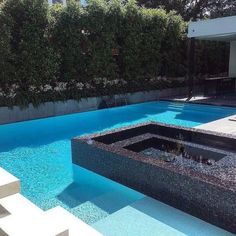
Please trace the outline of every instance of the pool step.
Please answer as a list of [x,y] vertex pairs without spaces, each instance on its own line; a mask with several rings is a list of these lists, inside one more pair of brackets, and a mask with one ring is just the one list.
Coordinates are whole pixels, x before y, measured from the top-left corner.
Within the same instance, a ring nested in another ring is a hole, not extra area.
[[169,206],[154,199],[148,197],[144,197],[144,198],[133,203],[112,214],[106,218],[97,222],[92,226],[98,231],[107,236],[131,236],[129,235],[141,236],[145,235],[152,236],[164,236],[168,235],[183,236],[189,235],[214,236],[232,236],[234,235],[226,231],[199,219],[189,215],[179,210]]
[[57,207],[47,211],[43,211],[29,200],[23,196],[19,193],[20,189],[20,181],[2,168],[0,168],[0,236],[4,235],[9,236],[76,236],[81,235],[102,236],[97,231],[68,212],[61,207]]
[[45,212],[40,209],[27,199],[20,194],[16,194],[0,199],[0,205],[10,213],[6,216],[0,219],[0,227],[7,235],[12,236],[68,236],[69,232],[67,228],[64,228],[64,226],[59,224],[55,221],[55,218],[50,220],[45,216]]
[[57,223],[65,228],[69,228],[69,236],[102,236],[102,234],[101,234],[93,228],[85,223],[81,220],[76,217],[61,207],[59,206],[45,212],[46,214],[46,220],[48,217],[48,220],[52,219],[56,220]]
[[168,108],[181,109],[185,108],[186,104],[182,103],[184,104],[180,103],[170,103],[168,106]]
[[20,183],[19,179],[18,179],[2,168],[0,166],[0,199],[20,192]]

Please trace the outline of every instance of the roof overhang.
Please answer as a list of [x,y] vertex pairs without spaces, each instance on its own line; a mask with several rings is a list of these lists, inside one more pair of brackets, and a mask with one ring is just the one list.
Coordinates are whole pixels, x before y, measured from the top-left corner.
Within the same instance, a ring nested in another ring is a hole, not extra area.
[[230,16],[232,17],[227,17],[219,18],[208,20],[204,20],[190,23],[188,29],[188,37],[191,38],[195,38],[203,40],[228,41],[226,42],[235,41],[236,41],[236,16]]

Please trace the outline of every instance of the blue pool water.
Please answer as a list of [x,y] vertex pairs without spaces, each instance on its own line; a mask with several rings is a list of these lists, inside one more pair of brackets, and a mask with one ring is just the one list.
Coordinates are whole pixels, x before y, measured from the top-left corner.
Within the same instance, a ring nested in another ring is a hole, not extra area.
[[5,125],[0,125],[0,165],[17,177],[21,179],[22,194],[28,198],[40,207],[45,210],[49,209],[55,206],[59,205],[65,208],[88,223],[93,224],[122,208],[142,198],[142,194],[134,191],[81,168],[71,164],[71,154],[70,139],[75,136],[121,127],[146,121],[156,121],[188,127],[192,127],[231,115],[236,113],[236,109],[231,108],[164,102],[151,102],[140,104],[82,113],[35,120]]

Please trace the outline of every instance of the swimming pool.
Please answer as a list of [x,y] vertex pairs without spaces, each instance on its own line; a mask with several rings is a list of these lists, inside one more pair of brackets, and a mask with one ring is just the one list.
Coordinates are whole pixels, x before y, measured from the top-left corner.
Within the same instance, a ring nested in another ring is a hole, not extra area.
[[[86,170],[79,167],[72,166],[71,161],[71,154],[70,139],[75,136],[86,134],[148,121],[156,121],[184,126],[188,127],[192,127],[228,116],[236,113],[236,109],[231,108],[179,103],[161,102],[151,102],[140,104],[75,114],[22,122],[0,126],[0,165],[17,177],[21,179],[22,194],[43,209],[46,210],[58,205],[62,206],[89,224],[93,224],[122,208],[142,198],[143,195],[123,186],[100,177]],[[74,182],[73,169],[75,173],[75,180]]]

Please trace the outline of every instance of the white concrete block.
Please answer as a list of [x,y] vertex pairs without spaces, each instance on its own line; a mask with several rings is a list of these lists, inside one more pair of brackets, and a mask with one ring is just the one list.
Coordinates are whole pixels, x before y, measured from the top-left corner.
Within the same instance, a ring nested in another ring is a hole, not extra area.
[[57,218],[55,218],[49,222],[44,211],[43,211],[27,199],[20,194],[16,194],[0,199],[0,204],[11,214],[0,219],[0,228],[10,236],[68,236],[69,232],[67,228],[57,222]]
[[59,207],[56,207],[47,211],[46,213],[48,222],[52,221],[50,220],[55,220],[56,222],[64,227],[69,229],[69,236],[101,236],[101,234],[93,228],[85,223],[81,220],[77,218],[73,215],[64,209],[58,206]]

